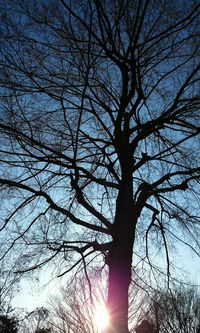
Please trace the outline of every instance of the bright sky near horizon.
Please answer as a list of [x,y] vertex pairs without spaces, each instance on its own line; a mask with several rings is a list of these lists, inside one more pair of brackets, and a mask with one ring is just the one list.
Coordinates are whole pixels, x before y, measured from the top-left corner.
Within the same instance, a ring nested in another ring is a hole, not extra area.
[[38,281],[34,279],[35,280],[27,279],[29,280],[23,279],[20,284],[20,292],[14,298],[12,304],[13,308],[24,308],[28,311],[32,311],[38,307],[47,307],[50,297],[58,294],[61,287],[61,281],[58,277],[57,279],[56,276],[53,280],[47,269],[42,272],[39,276]]

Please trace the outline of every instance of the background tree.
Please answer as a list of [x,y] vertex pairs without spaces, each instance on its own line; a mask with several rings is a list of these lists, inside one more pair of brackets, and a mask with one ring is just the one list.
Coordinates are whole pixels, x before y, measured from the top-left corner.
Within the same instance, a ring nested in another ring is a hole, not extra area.
[[156,328],[156,332],[161,333],[174,332],[187,333],[197,333],[200,322],[200,297],[198,289],[195,287],[188,287],[181,286],[165,292],[161,290],[155,293],[153,297],[149,300],[151,305],[143,312],[146,319],[154,323],[154,327]]
[[6,315],[10,315],[13,309],[11,304],[15,294],[19,292],[19,286],[20,276],[13,275],[13,270],[17,269],[16,268],[14,263],[9,261],[10,260],[4,261],[2,260],[0,264],[0,314]]
[[23,316],[21,316],[19,333],[54,333],[51,326],[49,318],[50,317],[50,313],[48,309],[41,307],[40,307],[28,313],[23,314]]
[[[1,14],[0,93],[1,108],[0,115],[0,159],[1,163],[0,178],[2,200],[1,227],[2,236],[1,248],[2,258],[8,255],[16,262],[19,272],[29,272],[54,260],[62,276],[70,270],[83,268],[87,277],[88,265],[101,254],[100,266],[104,260],[109,269],[107,305],[112,319],[109,332],[128,333],[128,290],[131,280],[132,264],[146,260],[152,269],[156,268],[162,256],[167,275],[170,280],[170,265],[173,260],[170,256],[169,249],[174,242],[187,245],[199,254],[199,141],[199,34],[199,19],[200,5],[194,1],[136,0],[116,1],[80,0],[72,2],[67,0],[36,1],[1,0],[2,10]],[[92,285],[88,278],[90,290]]]
[[13,273],[11,269],[10,268],[13,264],[14,263],[9,263],[9,261],[2,261],[0,264],[0,333],[16,333],[18,332],[19,322],[18,317],[13,308],[12,307],[12,301],[14,296],[17,292],[19,289],[19,284],[18,286],[19,278],[17,277],[13,277]]
[[[107,287],[105,281],[105,272],[95,272],[89,277],[95,286],[91,297],[87,287],[86,289],[87,281],[84,275],[75,278],[73,277],[68,286],[62,287],[59,294],[52,296],[49,303],[49,321],[51,325],[56,331],[56,333],[68,333],[66,332],[77,333],[82,332],[93,333],[104,332],[107,326],[105,324],[105,319],[100,312],[102,310],[102,306],[105,304]],[[135,329],[146,317],[150,307],[146,289],[142,290],[136,279],[131,285],[129,292],[129,327],[131,332],[135,332]],[[148,317],[149,321],[152,321],[152,318]]]
[[105,292],[106,288],[105,283],[100,277],[100,275],[95,274],[93,277],[93,281],[95,281],[95,291],[93,288],[92,299],[91,303],[91,296],[88,289],[84,286],[88,285],[85,276],[74,279],[71,281],[70,286],[62,288],[60,293],[56,296],[53,296],[50,301],[50,321],[58,333],[65,333],[69,332],[74,333],[98,333],[100,330],[97,323],[95,313],[99,306],[105,303]]
[[0,332],[3,333],[17,333],[18,331],[18,321],[15,317],[11,317],[7,315],[0,315]]

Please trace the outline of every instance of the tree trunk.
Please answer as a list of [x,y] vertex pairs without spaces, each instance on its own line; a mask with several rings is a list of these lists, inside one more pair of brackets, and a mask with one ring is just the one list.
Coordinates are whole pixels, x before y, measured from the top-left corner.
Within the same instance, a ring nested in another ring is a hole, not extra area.
[[108,295],[107,304],[109,312],[110,318],[110,323],[107,333],[128,333],[128,290],[131,280],[132,253],[132,248],[133,244],[132,240],[126,239],[122,236],[118,241],[114,242],[111,250],[110,251],[110,262],[108,263],[109,267]]
[[121,161],[122,177],[116,203],[116,213],[114,222],[112,235],[113,237],[113,243],[109,253],[108,261],[107,263],[109,268],[107,304],[110,320],[110,324],[107,330],[107,333],[129,333],[128,328],[128,291],[131,280],[132,256],[133,247],[135,236],[135,229],[136,221],[134,221],[133,206],[133,185],[132,172],[133,158],[128,145],[128,134],[126,138],[127,142],[123,142],[118,150],[121,157]]

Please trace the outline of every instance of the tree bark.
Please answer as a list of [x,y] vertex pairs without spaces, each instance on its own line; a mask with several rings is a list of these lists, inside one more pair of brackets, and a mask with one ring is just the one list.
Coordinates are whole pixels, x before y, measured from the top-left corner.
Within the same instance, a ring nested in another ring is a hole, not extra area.
[[109,270],[108,285],[108,292],[107,303],[110,319],[110,324],[107,333],[128,333],[128,291],[131,280],[132,254],[135,235],[135,224],[133,213],[133,185],[131,171],[122,180],[117,200],[115,221],[113,227],[113,243],[109,252],[108,263]]
[[133,244],[132,240],[124,239],[123,237],[117,241],[113,243],[113,247],[110,251],[110,255],[109,270],[108,293],[107,304],[110,317],[110,324],[108,328],[107,333],[128,333],[128,290],[131,280],[132,251]]

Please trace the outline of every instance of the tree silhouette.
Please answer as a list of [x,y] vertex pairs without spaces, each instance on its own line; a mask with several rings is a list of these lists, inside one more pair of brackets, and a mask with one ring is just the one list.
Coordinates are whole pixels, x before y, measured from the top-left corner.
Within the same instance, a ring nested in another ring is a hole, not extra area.
[[[149,264],[151,269],[157,269],[156,253],[163,255],[167,275],[170,280],[170,265],[173,260],[170,256],[169,249],[172,242],[186,244],[198,254],[199,248],[199,142],[199,42],[199,19],[200,5],[194,1],[137,0],[115,1],[84,0],[34,1],[2,0],[0,69],[1,103],[0,119],[1,161],[0,178],[2,202],[1,225],[2,239],[7,238],[1,245],[2,258],[8,255],[17,262],[19,272],[31,271],[53,261],[59,266],[61,276],[72,270],[83,268],[87,277],[88,265],[99,254],[109,269],[107,304],[112,322],[108,332],[128,333],[128,290],[131,280],[132,266],[136,261],[136,256]],[[92,288],[92,280],[87,282]]]
[[29,312],[25,312],[23,316],[23,319],[21,319],[20,332],[21,333],[54,333],[52,327],[52,326],[49,321],[49,316],[50,314],[48,309],[41,307]]
[[103,304],[105,300],[104,286],[102,284],[102,280],[99,276],[98,278],[93,276],[93,279],[95,279],[95,291],[93,291],[92,299],[93,299],[94,306],[91,306],[91,301],[90,297],[89,292],[85,286],[87,282],[84,276],[75,280],[71,283],[70,287],[66,287],[62,288],[59,294],[52,297],[50,303],[50,322],[57,332],[64,333],[64,332],[81,333],[95,333],[99,331],[99,329],[96,324],[95,313],[96,308],[99,304]]
[[3,333],[17,333],[18,331],[18,320],[14,317],[10,317],[6,315],[0,315],[0,332]]
[[200,297],[198,289],[195,287],[181,287],[172,289],[174,290],[163,291],[159,293],[157,292],[150,303],[150,305],[147,311],[147,318],[152,320],[159,333],[167,333],[169,332],[174,333],[178,332],[185,333],[197,333],[200,321]]

